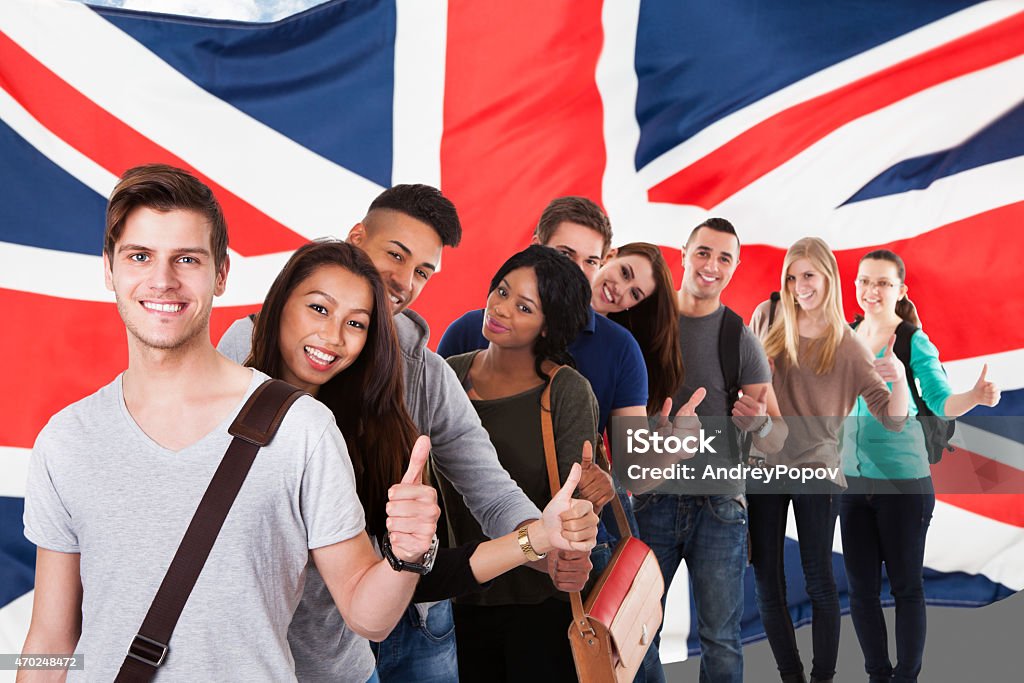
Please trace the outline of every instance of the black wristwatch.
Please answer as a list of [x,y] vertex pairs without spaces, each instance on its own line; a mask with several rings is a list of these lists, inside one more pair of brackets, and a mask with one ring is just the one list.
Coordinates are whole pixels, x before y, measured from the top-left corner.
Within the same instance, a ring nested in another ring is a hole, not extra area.
[[395,571],[407,571],[422,575],[429,573],[433,567],[436,557],[438,546],[438,539],[435,533],[428,550],[419,563],[408,562],[400,559],[394,554],[390,541],[389,534],[385,533],[381,544],[381,548],[384,556]]

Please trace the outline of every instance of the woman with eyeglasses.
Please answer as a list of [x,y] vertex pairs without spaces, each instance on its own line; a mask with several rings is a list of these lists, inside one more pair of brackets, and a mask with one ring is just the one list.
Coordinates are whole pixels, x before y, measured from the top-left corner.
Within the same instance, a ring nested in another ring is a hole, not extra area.
[[[846,573],[849,583],[851,616],[865,659],[865,668],[871,682],[892,681],[915,682],[922,666],[926,626],[926,614],[922,571],[926,536],[935,502],[923,424],[911,419],[901,433],[888,432],[869,412],[863,398],[859,397],[844,431],[842,462],[848,485],[839,507]],[[970,391],[953,394],[939,360],[938,350],[921,328],[914,304],[907,297],[905,262],[891,250],[875,250],[862,257],[855,282],[857,301],[863,312],[854,323],[857,337],[880,359],[889,341],[903,324],[911,326],[909,368],[919,384],[921,399],[936,416],[932,420],[955,418],[978,405],[995,406],[1001,394],[995,384],[986,380],[986,368]],[[896,607],[896,666],[890,661],[886,625],[880,602],[881,570],[884,563]],[[908,402],[911,417],[918,413],[913,401]]]

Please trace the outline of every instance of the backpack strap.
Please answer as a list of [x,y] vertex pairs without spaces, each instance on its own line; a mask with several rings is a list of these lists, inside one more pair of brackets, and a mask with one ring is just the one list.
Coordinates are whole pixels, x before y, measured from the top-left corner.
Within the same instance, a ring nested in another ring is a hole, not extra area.
[[[718,352],[729,409],[739,400],[740,387],[740,346],[744,323],[742,318],[728,307],[724,307],[724,313],[719,332],[718,345]],[[732,453],[738,453],[744,456],[749,452],[750,445],[747,439],[741,439],[736,429],[726,429],[726,437]]]
[[728,307],[724,307],[724,314],[720,326],[718,342],[718,355],[730,407],[739,399],[740,381],[739,373],[740,345],[744,324],[742,318]]
[[172,632],[203,568],[230,509],[253,463],[259,448],[270,443],[289,408],[304,392],[283,381],[271,379],[259,386],[246,402],[228,430],[233,437],[191,520],[141,626],[130,646],[114,683],[141,683],[151,680],[166,657]]
[[775,319],[778,303],[780,302],[781,296],[779,291],[773,291],[770,295],[770,303],[768,319],[768,327],[770,328]]
[[905,368],[906,379],[919,416],[929,417],[934,415],[920,395],[911,365],[911,350],[912,338],[919,328],[905,321],[901,321],[896,330],[896,340],[894,346],[894,354],[903,364]]

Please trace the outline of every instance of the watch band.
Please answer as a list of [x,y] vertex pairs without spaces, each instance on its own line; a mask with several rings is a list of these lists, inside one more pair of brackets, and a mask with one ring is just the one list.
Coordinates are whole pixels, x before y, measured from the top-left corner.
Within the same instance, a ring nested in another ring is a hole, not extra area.
[[773,421],[770,416],[766,416],[766,422],[758,429],[756,433],[758,437],[763,439],[772,431],[773,425]]
[[547,554],[538,554],[534,549],[529,539],[528,530],[529,525],[524,525],[518,529],[517,538],[520,548],[526,557],[528,561],[537,561],[546,557]]
[[439,543],[437,535],[434,535],[429,548],[420,562],[416,563],[402,560],[394,554],[390,541],[389,534],[385,534],[380,545],[383,555],[390,565],[395,571],[407,571],[422,575],[429,573],[433,567],[436,557]]

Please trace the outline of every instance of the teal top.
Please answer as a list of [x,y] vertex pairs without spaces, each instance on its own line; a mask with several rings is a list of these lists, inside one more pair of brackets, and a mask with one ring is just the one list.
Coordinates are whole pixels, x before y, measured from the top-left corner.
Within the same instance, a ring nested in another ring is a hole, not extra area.
[[[859,397],[844,427],[842,454],[843,472],[847,476],[881,479],[913,479],[931,476],[923,430],[917,420],[909,420],[902,432],[890,432],[871,415],[863,398]],[[946,402],[952,392],[940,363],[937,348],[920,328],[911,338],[911,368],[916,379],[919,392],[925,403],[937,416],[944,416]],[[909,416],[916,416],[918,412],[913,400],[909,398]],[[882,357],[884,349],[876,356]]]

